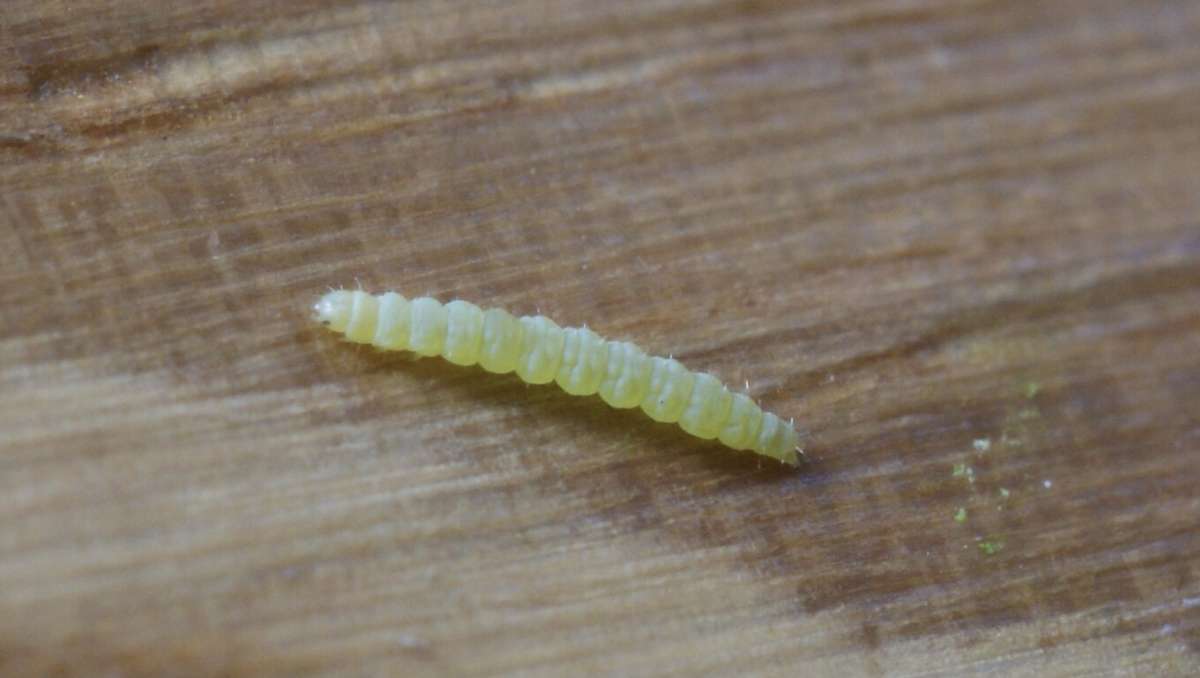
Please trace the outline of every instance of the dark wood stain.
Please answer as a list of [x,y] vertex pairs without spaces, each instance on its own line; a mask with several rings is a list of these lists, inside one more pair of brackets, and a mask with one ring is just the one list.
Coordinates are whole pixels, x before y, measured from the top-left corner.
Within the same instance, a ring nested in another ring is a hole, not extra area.
[[130,77],[138,72],[155,69],[161,49],[160,45],[147,44],[139,46],[129,54],[114,54],[94,59],[75,61],[54,60],[31,65],[26,68],[29,98],[35,101],[62,94],[69,90],[84,89]]

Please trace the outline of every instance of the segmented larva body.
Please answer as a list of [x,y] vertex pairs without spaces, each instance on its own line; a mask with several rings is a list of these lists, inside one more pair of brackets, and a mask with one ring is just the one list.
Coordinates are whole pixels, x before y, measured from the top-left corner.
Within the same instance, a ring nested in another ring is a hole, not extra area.
[[440,356],[457,365],[477,365],[493,373],[515,372],[523,381],[533,384],[555,383],[572,396],[597,394],[614,409],[640,407],[652,420],[677,424],[688,433],[702,439],[716,439],[734,450],[749,450],[796,466],[798,435],[791,424],[770,413],[765,413],[748,395],[730,392],[713,374],[692,372],[674,359],[649,356],[632,343],[606,340],[587,328],[561,328],[544,315],[517,318],[500,308],[484,309],[461,299],[444,304],[426,296],[410,300],[394,292],[377,296],[361,291],[335,290],[323,296],[314,307],[316,320],[353,341],[386,350],[408,350],[423,356]]

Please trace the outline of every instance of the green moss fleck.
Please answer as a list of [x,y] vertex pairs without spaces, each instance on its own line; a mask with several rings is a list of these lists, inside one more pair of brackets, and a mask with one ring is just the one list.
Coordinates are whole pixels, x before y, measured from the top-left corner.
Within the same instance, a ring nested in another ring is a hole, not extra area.
[[999,492],[1001,499],[1009,499],[1011,492],[1006,488],[1000,488]]
[[965,522],[967,518],[967,510],[963,507],[959,507],[953,517],[954,521],[961,524]]
[[966,478],[971,483],[975,483],[975,476],[974,469],[970,466],[964,463],[958,463],[953,466],[952,477],[961,478]]
[[989,556],[994,555],[1004,548],[1004,542],[1001,540],[985,540],[978,543],[979,550]]
[[1028,400],[1034,398],[1040,391],[1041,387],[1039,383],[1034,381],[1032,381],[1025,384],[1024,391],[1025,396]]

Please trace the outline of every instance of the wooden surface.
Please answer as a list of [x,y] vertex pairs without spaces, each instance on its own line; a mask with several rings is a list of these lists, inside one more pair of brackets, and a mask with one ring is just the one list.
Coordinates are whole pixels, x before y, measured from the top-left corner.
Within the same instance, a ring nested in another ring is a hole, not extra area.
[[[13,676],[589,675],[1197,675],[1200,664],[1200,4],[1190,0],[679,2],[417,2],[5,0],[0,22],[0,675]],[[812,466],[792,473],[601,404],[435,360],[417,361],[342,344],[309,323],[308,306],[328,285],[464,298],[591,327],[716,373],[802,426]]]

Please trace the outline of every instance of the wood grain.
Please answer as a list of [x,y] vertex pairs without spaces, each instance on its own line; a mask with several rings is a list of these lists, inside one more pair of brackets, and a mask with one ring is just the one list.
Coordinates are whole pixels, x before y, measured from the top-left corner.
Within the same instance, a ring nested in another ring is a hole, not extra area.
[[[16,676],[583,675],[1197,675],[1200,662],[1200,4],[1187,0],[933,0],[445,2],[9,0],[0,9],[0,674]],[[711,371],[802,426],[812,465],[790,473],[599,403],[445,363],[385,355],[341,343],[310,324],[307,307],[325,287],[360,285],[540,312]]]

